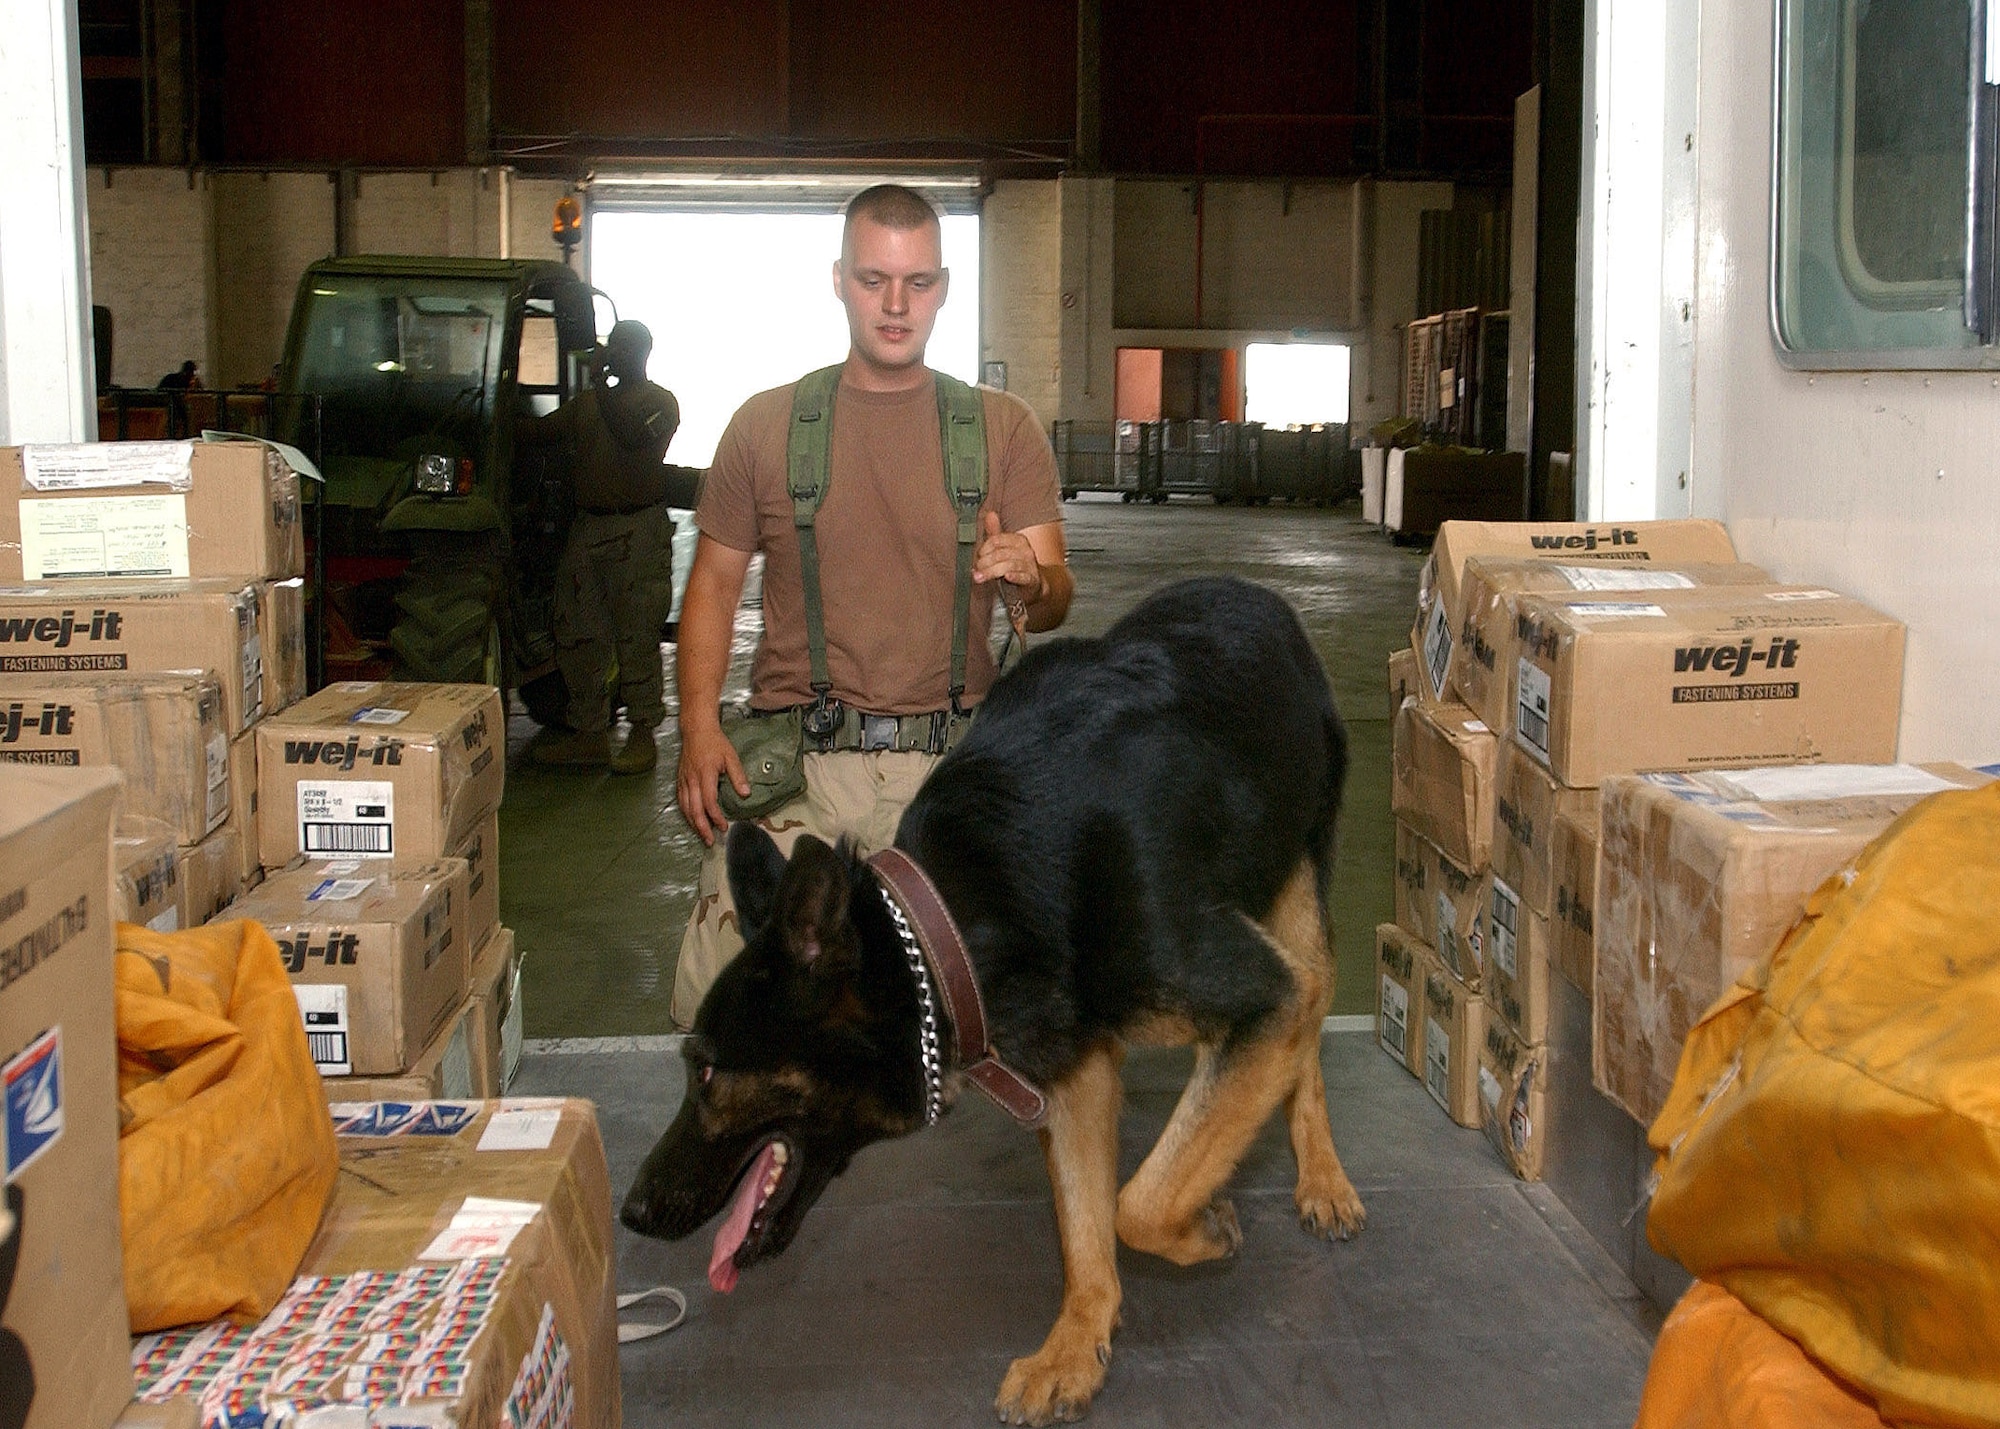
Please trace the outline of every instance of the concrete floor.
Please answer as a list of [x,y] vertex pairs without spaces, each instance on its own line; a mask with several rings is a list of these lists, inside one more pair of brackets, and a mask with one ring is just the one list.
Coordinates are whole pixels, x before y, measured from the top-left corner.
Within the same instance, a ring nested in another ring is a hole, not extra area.
[[[1231,572],[1271,586],[1296,606],[1328,670],[1350,735],[1350,769],[1332,905],[1339,973],[1335,1013],[1373,1013],[1373,927],[1392,916],[1393,831],[1389,813],[1389,726],[1383,669],[1390,650],[1407,641],[1422,553],[1396,546],[1355,518],[1355,509],[1235,508],[1179,499],[1163,507],[1083,496],[1065,507],[1077,595],[1063,634],[1096,635],[1158,586],[1188,575]],[[670,668],[659,771],[640,779],[539,769],[518,756],[536,727],[522,715],[511,721],[509,783],[501,814],[501,909],[524,951],[525,1027],[533,1038],[666,1033],[675,957],[692,902],[700,847],[674,808],[675,697]],[[759,610],[747,601],[738,623],[736,660],[727,697],[743,693],[760,624]]]
[[[1087,1422],[1098,1425],[1618,1426],[1632,1423],[1657,1315],[1548,1189],[1515,1182],[1481,1135],[1452,1126],[1417,1083],[1359,1031],[1331,1031],[1322,1042],[1332,1131],[1371,1218],[1354,1243],[1325,1245],[1297,1230],[1289,1197],[1295,1172],[1281,1126],[1268,1126],[1231,1184],[1246,1242],[1234,1261],[1186,1271],[1121,1251],[1125,1307],[1108,1381]],[[712,1228],[672,1246],[617,1232],[621,1291],[669,1283],[688,1293],[690,1314],[680,1330],[621,1352],[626,1424],[633,1426],[923,1426],[992,1423],[991,1400],[1010,1360],[1039,1346],[1060,1302],[1061,1270],[1049,1191],[1035,1140],[973,1094],[933,1132],[867,1149],[824,1196],[785,1255],[748,1273],[733,1296],[714,1295],[704,1277]],[[517,758],[533,726],[517,718],[501,842],[503,915],[522,945],[528,1052],[513,1091],[595,1099],[618,1196],[682,1099],[683,1067],[665,1032],[674,958],[691,899],[698,849],[672,805],[672,738],[652,779],[545,773]],[[1372,927],[1390,916],[1392,848],[1385,657],[1407,634],[1420,559],[1341,511],[1129,506],[1087,498],[1066,508],[1079,593],[1067,629],[1099,633],[1146,592],[1180,575],[1228,570],[1273,585],[1299,609],[1333,679],[1353,751],[1333,903],[1341,973],[1336,1014],[1373,1013]],[[1136,1166],[1167,1118],[1189,1066],[1186,1053],[1150,1052],[1128,1061],[1122,1169]],[[734,689],[745,681],[759,613],[748,605],[739,621]]]

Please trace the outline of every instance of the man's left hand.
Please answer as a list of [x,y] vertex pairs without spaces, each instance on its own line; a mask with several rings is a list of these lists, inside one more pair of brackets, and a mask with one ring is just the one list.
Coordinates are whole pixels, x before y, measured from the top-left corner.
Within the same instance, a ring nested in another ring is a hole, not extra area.
[[989,510],[981,515],[981,536],[974,555],[973,580],[981,584],[996,580],[1006,581],[1010,587],[1009,598],[1030,606],[1041,600],[1046,591],[1046,583],[1034,550],[1026,535],[1002,531],[998,514]]

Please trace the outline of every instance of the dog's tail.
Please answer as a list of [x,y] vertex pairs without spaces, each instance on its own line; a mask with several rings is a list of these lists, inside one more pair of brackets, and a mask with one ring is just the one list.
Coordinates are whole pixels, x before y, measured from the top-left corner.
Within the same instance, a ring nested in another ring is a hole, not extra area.
[[1322,714],[1325,754],[1317,807],[1308,830],[1307,851],[1315,866],[1315,881],[1319,894],[1323,922],[1327,915],[1327,896],[1336,850],[1336,832],[1347,768],[1347,738],[1344,725],[1329,696]]

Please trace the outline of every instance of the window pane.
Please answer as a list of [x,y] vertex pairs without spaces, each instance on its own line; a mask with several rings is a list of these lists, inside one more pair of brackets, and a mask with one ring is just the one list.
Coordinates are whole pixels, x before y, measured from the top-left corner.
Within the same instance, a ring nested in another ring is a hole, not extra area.
[[1964,322],[1972,68],[1972,0],[1786,0],[1781,54],[1776,275],[1778,325],[1786,347],[1799,352],[1959,351],[1977,344]]

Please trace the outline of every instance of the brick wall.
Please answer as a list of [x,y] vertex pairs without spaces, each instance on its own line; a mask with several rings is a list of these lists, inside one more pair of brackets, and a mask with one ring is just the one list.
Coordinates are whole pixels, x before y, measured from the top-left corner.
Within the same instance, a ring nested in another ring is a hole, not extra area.
[[1000,181],[985,203],[981,228],[981,360],[1006,362],[1008,388],[1029,403],[1045,426],[1061,414],[1061,319],[1060,294],[1062,229],[1060,196],[1057,181]]
[[181,170],[134,168],[87,171],[87,185],[92,301],[111,310],[113,322],[113,364],[108,379],[119,386],[149,386],[190,358],[201,364],[204,383],[214,385],[210,255],[212,242],[208,178]]

